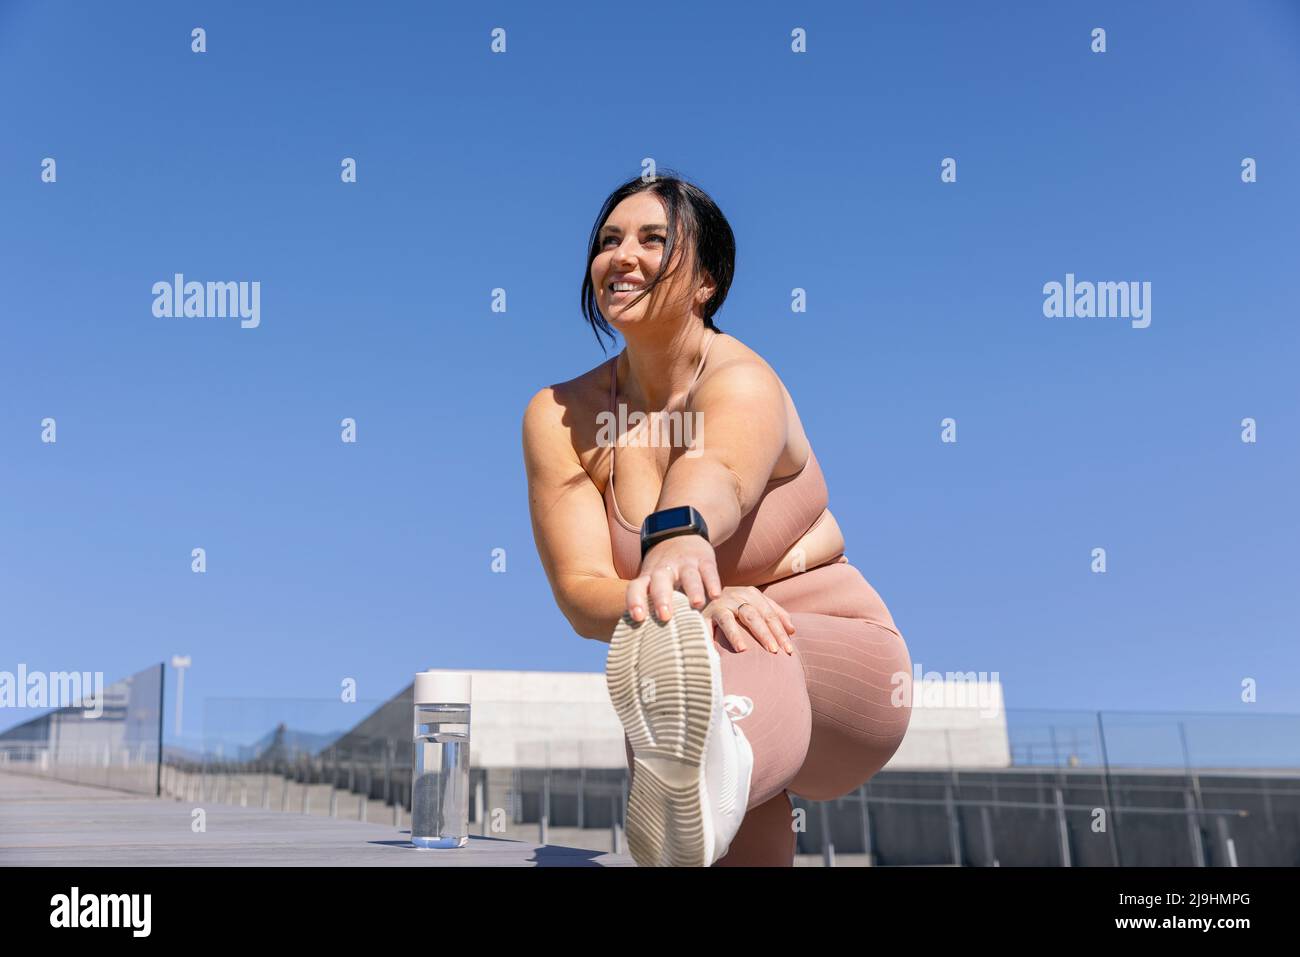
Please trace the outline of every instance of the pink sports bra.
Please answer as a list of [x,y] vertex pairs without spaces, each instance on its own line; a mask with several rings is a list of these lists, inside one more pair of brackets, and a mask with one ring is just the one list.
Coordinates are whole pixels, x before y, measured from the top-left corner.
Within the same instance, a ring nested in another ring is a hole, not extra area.
[[[715,550],[720,577],[724,585],[745,581],[776,563],[827,513],[828,491],[824,477],[810,446],[808,459],[798,473],[769,481],[765,492],[753,509],[743,517],[736,531]],[[620,578],[633,579],[640,570],[640,528],[626,521],[618,507],[615,490],[615,453],[618,442],[625,439],[618,435],[610,451],[610,470],[604,495],[615,569]],[[617,354],[611,361],[609,406],[617,422]],[[706,344],[687,395],[688,400],[700,376],[710,347],[719,334],[714,332]]]

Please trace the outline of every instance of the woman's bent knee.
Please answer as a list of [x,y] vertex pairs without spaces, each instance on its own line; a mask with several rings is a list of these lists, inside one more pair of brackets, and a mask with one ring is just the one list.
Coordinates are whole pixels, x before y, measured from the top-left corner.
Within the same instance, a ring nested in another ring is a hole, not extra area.
[[[813,719],[808,755],[789,787],[796,795],[813,800],[825,800],[851,793],[875,775],[899,749],[911,720],[911,664],[906,645],[897,631],[859,620],[851,629],[838,625],[823,648],[812,649],[809,688]],[[825,661],[815,660],[819,653]]]

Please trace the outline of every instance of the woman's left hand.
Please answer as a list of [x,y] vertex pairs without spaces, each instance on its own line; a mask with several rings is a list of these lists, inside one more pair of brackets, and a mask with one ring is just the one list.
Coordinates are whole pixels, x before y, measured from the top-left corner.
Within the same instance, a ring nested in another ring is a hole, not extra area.
[[698,534],[682,534],[664,540],[650,549],[643,559],[638,577],[630,582],[627,592],[628,611],[635,622],[645,621],[648,608],[654,608],[658,620],[666,622],[671,618],[673,592],[679,584],[693,607],[699,610],[722,592],[713,546]]

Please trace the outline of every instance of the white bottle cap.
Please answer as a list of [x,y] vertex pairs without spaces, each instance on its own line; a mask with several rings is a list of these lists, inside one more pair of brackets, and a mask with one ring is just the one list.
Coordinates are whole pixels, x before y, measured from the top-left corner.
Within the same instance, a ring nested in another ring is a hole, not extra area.
[[416,673],[414,681],[414,704],[471,704],[471,674],[462,672],[430,670]]

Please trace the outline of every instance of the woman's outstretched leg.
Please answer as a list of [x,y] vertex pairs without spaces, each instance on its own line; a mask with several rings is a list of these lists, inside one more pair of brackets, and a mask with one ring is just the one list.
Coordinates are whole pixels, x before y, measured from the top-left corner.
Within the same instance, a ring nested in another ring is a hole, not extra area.
[[[750,741],[755,761],[747,813],[729,851],[716,865],[734,866],[751,862],[791,866],[798,841],[787,791],[811,800],[824,800],[850,793],[876,773],[898,749],[910,721],[910,708],[894,704],[903,681],[911,681],[911,657],[884,604],[856,568],[839,562],[762,587],[791,614],[797,630],[791,639],[796,655],[774,655],[751,642],[746,652],[734,653],[716,633],[714,639],[722,665],[724,694],[750,698],[754,708],[736,723]],[[628,766],[633,767],[633,751],[625,737]]]

